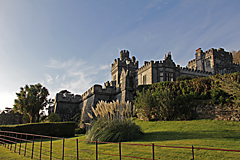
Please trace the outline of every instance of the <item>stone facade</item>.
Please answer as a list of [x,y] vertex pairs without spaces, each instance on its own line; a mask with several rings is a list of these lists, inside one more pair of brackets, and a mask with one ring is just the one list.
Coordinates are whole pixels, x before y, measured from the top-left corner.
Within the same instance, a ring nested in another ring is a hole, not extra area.
[[204,52],[203,52],[200,47],[198,50],[197,48],[195,55],[195,59],[192,60],[188,62],[188,67],[192,69],[204,71],[211,72],[214,74],[220,73],[221,74],[228,73],[232,73],[236,72],[240,70],[240,66],[238,64],[234,64],[233,61],[233,57],[231,52],[226,52],[223,48],[215,49],[212,48]]
[[[173,62],[172,58],[169,52],[162,61],[155,61],[145,62],[143,66],[139,68],[138,66],[138,62],[134,56],[131,59],[129,56],[129,51],[123,49],[120,53],[120,58],[115,59],[111,66],[111,72],[112,78],[111,82],[106,82],[103,87],[97,84],[93,86],[87,91],[80,96],[67,93],[63,94],[57,93],[55,101],[55,110],[54,112],[60,115],[62,121],[67,121],[76,114],[81,111],[82,115],[82,121],[87,124],[91,120],[88,116],[87,112],[91,113],[92,111],[91,107],[95,107],[98,102],[102,100],[110,102],[114,100],[125,101],[133,102],[133,92],[135,88],[139,85],[151,84],[159,82],[168,81],[174,81],[180,76],[191,76],[206,77],[215,73],[220,72],[224,73],[233,72],[239,70],[239,66],[232,63],[232,55],[222,49],[217,50],[215,49],[211,49],[208,51],[204,52],[199,48],[196,53],[196,58],[188,63],[188,67],[183,68]],[[223,60],[227,60],[223,62]]]
[[69,121],[73,120],[70,118],[75,117],[73,116],[77,114],[76,113],[80,112],[80,110],[79,105],[82,100],[81,96],[80,95],[76,95],[68,93],[57,93],[55,98],[54,113],[56,113],[61,117],[61,121]]
[[166,81],[176,81],[177,77],[182,76],[192,76],[205,77],[210,75],[213,73],[194,69],[184,68],[180,67],[180,66],[175,64],[172,59],[170,53],[168,53],[166,57],[166,54],[165,57],[163,61],[155,61],[145,62],[144,66],[143,66],[137,70],[137,81],[138,81],[137,85],[153,84],[154,83]]

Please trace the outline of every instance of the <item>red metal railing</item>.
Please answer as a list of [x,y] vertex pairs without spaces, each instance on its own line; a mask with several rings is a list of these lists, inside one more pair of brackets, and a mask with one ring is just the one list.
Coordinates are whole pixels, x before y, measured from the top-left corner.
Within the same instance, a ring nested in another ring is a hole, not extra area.
[[[118,157],[120,160],[124,157],[134,159],[132,158],[138,159],[155,160],[155,151],[157,147],[174,148],[178,148],[187,149],[191,150],[191,156],[192,160],[194,160],[194,149],[203,150],[225,151],[230,152],[240,152],[240,150],[218,149],[211,148],[189,147],[172,146],[156,145],[154,143],[150,144],[142,144],[124,143],[118,142],[120,143],[106,142],[90,141],[75,139],[68,139],[56,137],[47,136],[31,134],[22,133],[5,131],[0,131],[0,143],[10,150],[14,150],[15,153],[22,154],[25,156],[28,154],[32,159],[51,159],[49,160],[56,159],[60,159],[64,160],[64,158],[68,157],[72,157],[72,159],[86,159],[79,156],[79,152],[86,152],[90,153],[95,154],[95,158],[92,158],[98,160],[100,155],[106,155]],[[129,155],[123,155],[122,152],[123,145],[134,146],[146,146],[151,147],[151,152],[150,150],[149,155],[151,154],[151,158],[133,156]],[[114,144],[118,145],[118,154],[108,153],[99,152],[99,144]],[[92,150],[80,149],[79,144],[81,142],[86,142],[95,144],[95,149],[93,152]],[[67,147],[65,144],[65,140],[76,141],[76,147]],[[62,140],[62,146],[52,144],[54,140]],[[60,153],[52,150],[59,147],[62,152]],[[71,154],[66,154],[66,150],[72,150]],[[43,144],[43,140],[50,143],[44,143]],[[58,156],[53,157],[53,153]],[[28,145],[32,145],[29,148]],[[38,146],[34,144],[38,144]]]

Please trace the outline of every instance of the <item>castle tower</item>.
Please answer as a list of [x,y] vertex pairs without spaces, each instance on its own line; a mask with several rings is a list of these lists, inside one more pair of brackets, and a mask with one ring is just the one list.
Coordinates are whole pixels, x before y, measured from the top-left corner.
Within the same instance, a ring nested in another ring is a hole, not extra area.
[[123,61],[129,60],[129,51],[127,50],[121,50],[120,53],[120,60]]
[[204,52],[200,49],[202,48],[198,48],[196,51],[195,55],[196,57],[196,64],[197,68],[196,69],[198,70],[205,71],[204,58]]
[[121,87],[121,83],[120,79],[123,69],[125,69],[125,71],[130,71],[128,72],[134,73],[138,68],[138,61],[135,60],[137,59],[133,56],[131,60],[129,57],[129,51],[127,50],[121,50],[120,53],[120,58],[114,60],[114,61],[111,66],[111,69],[112,81],[115,81],[116,83],[116,88],[120,88]]

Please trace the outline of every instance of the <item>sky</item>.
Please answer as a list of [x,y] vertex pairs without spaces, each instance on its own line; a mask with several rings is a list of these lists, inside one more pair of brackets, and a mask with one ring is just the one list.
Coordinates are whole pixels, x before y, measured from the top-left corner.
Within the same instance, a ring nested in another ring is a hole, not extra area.
[[75,94],[82,94],[88,89],[95,84],[102,84],[111,80],[111,64],[113,60],[119,57],[120,50],[125,49],[130,51],[130,57],[135,56],[139,63],[139,67],[143,66],[144,61],[157,60],[163,60],[165,55],[170,51],[173,59],[175,63],[183,67],[187,66],[188,61],[194,59],[196,49],[201,48],[205,51],[211,48],[223,48],[227,51],[236,51],[240,50],[240,12],[239,8],[240,4],[240,0],[40,0],[0,0],[0,111],[7,107],[12,107],[16,98],[16,93],[20,91],[20,87],[27,85],[40,83],[47,88],[50,94],[49,98],[54,98],[57,92],[65,89]]

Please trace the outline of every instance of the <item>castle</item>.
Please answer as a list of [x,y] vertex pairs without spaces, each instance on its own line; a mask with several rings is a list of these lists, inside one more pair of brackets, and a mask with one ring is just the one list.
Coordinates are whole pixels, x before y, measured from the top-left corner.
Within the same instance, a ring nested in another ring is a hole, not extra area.
[[181,67],[173,62],[171,55],[169,52],[162,61],[151,61],[149,62],[145,61],[143,66],[139,68],[138,66],[138,62],[134,56],[131,59],[129,56],[129,51],[125,50],[120,51],[120,58],[115,59],[111,65],[111,72],[112,78],[111,82],[107,81],[103,87],[97,84],[93,86],[88,90],[80,96],[68,93],[56,93],[54,112],[61,116],[61,121],[69,121],[76,114],[81,112],[82,121],[86,123],[90,121],[87,112],[91,112],[91,107],[95,107],[98,102],[102,100],[110,102],[113,100],[126,101],[133,102],[133,97],[134,89],[139,85],[144,85],[151,84],[159,82],[168,81],[175,81],[180,76],[191,76],[206,77],[213,74],[222,73],[230,73],[240,71],[240,66],[233,63],[233,58],[231,53],[225,51],[221,48],[217,50],[212,48],[204,53],[200,48],[196,50],[195,59],[188,62],[188,67]]

